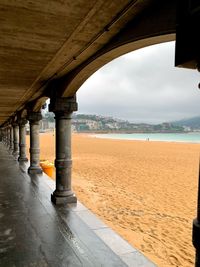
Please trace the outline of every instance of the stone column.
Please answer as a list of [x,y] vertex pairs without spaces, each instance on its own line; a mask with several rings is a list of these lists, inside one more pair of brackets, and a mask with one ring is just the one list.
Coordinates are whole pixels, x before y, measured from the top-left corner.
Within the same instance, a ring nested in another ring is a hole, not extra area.
[[5,128],[2,128],[2,141],[4,145],[5,142]]
[[8,149],[10,149],[10,141],[11,129],[11,125],[9,125],[8,128]]
[[13,143],[14,145],[13,140],[13,128],[11,124],[10,129],[10,143],[9,150],[12,151],[13,151]]
[[5,145],[7,145],[7,127],[5,127],[5,132],[4,130],[5,136],[4,141],[5,139]]
[[5,130],[5,144],[7,147],[8,134],[8,130],[6,125]]
[[28,173],[31,174],[41,174],[42,172],[42,170],[40,166],[40,154],[39,135],[39,122],[42,118],[41,112],[29,112],[28,114],[28,118],[30,125],[30,166],[28,169]]
[[7,126],[6,131],[6,144],[9,148],[10,142],[10,128],[11,127]]
[[7,145],[7,127],[5,127],[5,145]]
[[27,122],[27,120],[22,118],[18,120],[19,128],[19,156],[18,161],[23,162],[27,162],[28,160],[26,156],[26,131],[25,126]]
[[3,131],[3,143],[6,144],[6,128],[4,128]]
[[0,128],[0,142],[2,142],[3,141],[2,128]]
[[13,137],[14,135],[13,142],[14,146],[13,155],[17,158],[18,158],[19,152],[19,127],[16,121],[15,123],[14,121],[13,126]]
[[56,189],[53,193],[51,197],[52,202],[56,204],[75,203],[78,201],[75,195],[72,190],[71,183],[71,172],[72,168],[71,149],[71,116],[73,112],[77,110],[77,103],[75,97],[70,98],[61,98],[51,99],[49,110],[50,111],[54,112],[56,121],[56,157],[55,161],[56,173]]

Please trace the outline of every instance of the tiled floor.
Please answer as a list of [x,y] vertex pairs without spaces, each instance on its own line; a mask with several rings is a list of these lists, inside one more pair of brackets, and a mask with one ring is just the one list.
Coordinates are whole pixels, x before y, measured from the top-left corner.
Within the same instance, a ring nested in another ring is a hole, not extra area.
[[67,266],[82,266],[89,267],[104,266],[113,267],[111,266],[151,267],[156,266],[146,258],[102,222],[83,205],[79,201],[76,205],[72,204],[60,207],[54,206],[50,200],[50,195],[54,189],[54,181],[50,180],[46,175],[27,175],[27,166],[24,164],[19,164],[10,154],[3,144],[0,144],[0,266],[5,267],[50,266],[54,267]]

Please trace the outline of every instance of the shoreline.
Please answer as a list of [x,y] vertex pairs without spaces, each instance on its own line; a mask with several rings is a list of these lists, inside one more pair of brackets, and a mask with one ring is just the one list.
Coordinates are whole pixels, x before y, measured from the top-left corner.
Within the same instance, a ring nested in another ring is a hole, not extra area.
[[[146,139],[142,139],[126,138],[121,138],[116,136],[116,137],[111,136],[112,134],[115,135],[120,135],[122,134],[120,133],[99,134],[93,133],[89,134],[90,133],[84,135],[87,136],[94,138],[104,139],[113,140],[136,141],[153,142],[159,142],[176,143],[181,143],[196,144],[200,144],[200,138],[199,141],[183,140],[167,140],[151,139],[151,136],[149,137],[148,138],[148,133]],[[192,136],[192,133],[183,133],[183,135],[188,134],[191,136]],[[169,134],[171,133],[159,133],[161,135]],[[133,133],[133,135],[140,135],[137,133]],[[157,133],[151,133],[152,136],[154,134],[156,135]],[[74,133],[77,134],[81,134],[82,136],[82,133]],[[146,135],[142,133],[141,135]],[[200,132],[199,134],[199,139],[200,137]],[[127,134],[123,134],[121,135],[126,135]],[[177,133],[180,134],[182,133]],[[128,135],[130,135],[129,133]],[[109,136],[110,134],[110,138]],[[195,133],[194,134],[195,136]],[[103,136],[104,135],[106,136]]]

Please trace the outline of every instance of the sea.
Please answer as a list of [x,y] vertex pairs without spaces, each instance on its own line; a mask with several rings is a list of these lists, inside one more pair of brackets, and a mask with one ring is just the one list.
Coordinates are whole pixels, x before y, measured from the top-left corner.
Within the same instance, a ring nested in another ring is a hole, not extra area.
[[114,139],[127,140],[134,140],[151,141],[155,141],[174,142],[195,143],[200,143],[200,132],[196,133],[197,132],[192,132],[188,133],[136,133],[126,134],[116,133],[102,134],[98,134],[92,135],[98,138]]

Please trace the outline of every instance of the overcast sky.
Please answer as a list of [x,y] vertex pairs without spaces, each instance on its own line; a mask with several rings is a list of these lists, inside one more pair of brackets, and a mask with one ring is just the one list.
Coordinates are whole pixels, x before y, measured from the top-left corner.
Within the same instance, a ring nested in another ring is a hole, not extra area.
[[196,70],[192,70],[174,67],[174,50],[175,46],[174,42],[170,42],[149,47],[135,51],[118,58],[106,65],[94,74],[82,85],[77,94],[79,109],[78,113],[104,115],[136,122],[158,123],[196,116],[200,116],[200,90],[197,88],[200,81],[200,75]]

